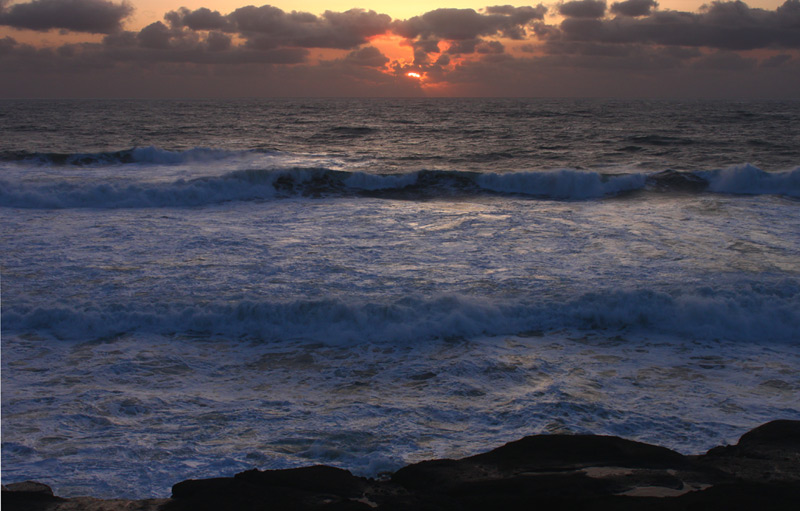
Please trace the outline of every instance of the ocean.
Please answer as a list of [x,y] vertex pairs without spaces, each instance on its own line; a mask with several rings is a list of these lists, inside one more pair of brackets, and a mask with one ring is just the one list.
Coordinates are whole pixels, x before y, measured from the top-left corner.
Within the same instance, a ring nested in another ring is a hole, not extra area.
[[289,99],[285,100],[0,101],[0,273],[2,289],[2,483],[32,479],[52,485],[58,495],[137,498],[169,496],[171,485],[185,479],[227,476],[245,470],[329,464],[372,478],[424,459],[465,457],[535,433],[588,433],[618,435],[694,454],[735,440],[750,428],[772,419],[800,419],[800,101],[704,101],[496,99]]

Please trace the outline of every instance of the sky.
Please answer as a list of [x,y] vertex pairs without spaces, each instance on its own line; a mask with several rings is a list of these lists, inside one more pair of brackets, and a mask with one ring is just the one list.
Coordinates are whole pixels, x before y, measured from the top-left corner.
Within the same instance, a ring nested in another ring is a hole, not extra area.
[[800,98],[800,0],[715,1],[704,4],[691,0],[577,0],[514,5],[454,0],[393,2],[370,0],[275,0],[269,5],[239,0],[0,0],[0,98],[61,98],[338,97],[460,97]]

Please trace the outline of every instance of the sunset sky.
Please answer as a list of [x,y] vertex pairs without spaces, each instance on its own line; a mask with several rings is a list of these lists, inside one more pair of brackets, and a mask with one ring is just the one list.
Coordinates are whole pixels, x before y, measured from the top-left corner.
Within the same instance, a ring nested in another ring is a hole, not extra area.
[[268,6],[233,0],[0,0],[0,97],[248,97],[313,96],[466,96],[733,97],[800,98],[800,0],[757,0],[700,4],[690,0],[584,0],[532,4],[496,5],[464,0],[386,2],[343,0],[275,1]]

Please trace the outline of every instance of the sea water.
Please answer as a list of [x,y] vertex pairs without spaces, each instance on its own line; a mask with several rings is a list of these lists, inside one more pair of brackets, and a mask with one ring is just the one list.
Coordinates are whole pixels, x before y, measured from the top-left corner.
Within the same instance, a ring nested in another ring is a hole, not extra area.
[[372,477],[424,459],[470,455],[534,433],[590,433],[618,435],[692,453],[735,440],[748,429],[774,418],[800,419],[800,102],[554,100],[306,100],[214,101],[0,101],[0,266],[2,281],[2,483],[33,479],[50,484],[62,496],[166,497],[172,484],[190,478],[226,476],[251,468],[282,468],[324,463]]

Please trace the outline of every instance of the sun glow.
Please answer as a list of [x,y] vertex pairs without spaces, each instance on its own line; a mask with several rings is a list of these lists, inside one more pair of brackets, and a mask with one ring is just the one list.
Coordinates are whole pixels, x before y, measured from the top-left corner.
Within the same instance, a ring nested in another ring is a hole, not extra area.
[[407,75],[406,76],[417,79],[421,78],[421,74],[416,72],[409,72],[405,74]]

